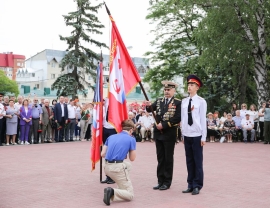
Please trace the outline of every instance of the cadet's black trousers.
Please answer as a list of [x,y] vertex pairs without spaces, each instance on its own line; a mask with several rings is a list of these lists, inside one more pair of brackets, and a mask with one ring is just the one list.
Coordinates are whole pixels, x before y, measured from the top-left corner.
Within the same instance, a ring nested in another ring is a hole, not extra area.
[[157,172],[158,184],[163,185],[167,185],[169,188],[171,185],[173,174],[174,155],[175,141],[158,140],[157,138],[155,142],[156,146],[156,151],[158,164],[157,168]]
[[188,137],[184,136],[184,140],[186,159],[186,163],[188,174],[187,180],[188,184],[188,188],[192,189],[197,188],[201,189],[203,186],[203,180],[204,176],[203,169],[203,148],[201,145],[201,136],[197,137]]

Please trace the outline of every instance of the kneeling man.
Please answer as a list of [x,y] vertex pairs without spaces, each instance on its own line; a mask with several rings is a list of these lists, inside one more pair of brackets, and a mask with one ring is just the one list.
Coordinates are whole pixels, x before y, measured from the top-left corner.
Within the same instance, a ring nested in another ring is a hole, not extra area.
[[102,157],[105,157],[105,165],[104,169],[107,176],[108,176],[117,183],[118,188],[114,189],[110,187],[104,188],[104,197],[103,201],[106,205],[110,205],[110,201],[122,201],[126,200],[128,201],[132,200],[134,196],[132,184],[129,176],[129,172],[131,168],[131,164],[124,160],[127,156],[128,152],[130,161],[134,161],[136,157],[136,140],[131,136],[133,132],[134,128],[134,124],[132,120],[124,120],[121,125],[123,130],[120,133],[110,136],[106,141],[101,154]]

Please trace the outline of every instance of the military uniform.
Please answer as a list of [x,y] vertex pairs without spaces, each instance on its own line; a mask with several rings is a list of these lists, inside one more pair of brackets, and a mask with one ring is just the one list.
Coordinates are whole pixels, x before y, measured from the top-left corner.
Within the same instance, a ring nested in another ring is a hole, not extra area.
[[[149,113],[151,111],[151,107],[156,113],[157,124],[161,123],[163,128],[162,130],[158,130],[155,124],[154,129],[154,138],[156,146],[156,151],[158,164],[157,169],[158,186],[154,187],[155,189],[165,190],[171,186],[172,179],[173,175],[173,171],[174,151],[176,140],[178,136],[178,130],[177,128],[181,119],[181,101],[175,97],[171,97],[166,104],[166,97],[163,98],[159,98],[150,106],[147,106],[146,109]],[[163,189],[162,188],[165,184],[165,188]]]

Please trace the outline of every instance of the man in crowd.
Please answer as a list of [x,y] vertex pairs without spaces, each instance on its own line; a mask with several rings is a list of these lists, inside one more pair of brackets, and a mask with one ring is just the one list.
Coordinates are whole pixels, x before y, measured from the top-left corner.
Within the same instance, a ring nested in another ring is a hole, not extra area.
[[5,143],[5,132],[3,132],[3,127],[4,121],[5,123],[4,117],[6,114],[5,107],[2,103],[3,98],[4,94],[5,93],[0,92],[0,146],[2,146],[2,143]]
[[106,205],[110,205],[110,201],[122,201],[126,200],[129,201],[133,199],[134,195],[133,191],[133,187],[129,175],[131,168],[131,164],[124,160],[127,156],[128,153],[130,161],[134,161],[136,157],[136,142],[133,137],[131,137],[134,127],[133,121],[129,120],[124,120],[121,124],[122,128],[122,132],[117,134],[112,135],[107,138],[102,150],[101,155],[103,157],[105,157],[105,166],[104,168],[106,175],[113,179],[117,184],[118,188],[114,188],[108,187],[104,189],[104,197],[103,201]]
[[42,107],[42,117],[41,115],[42,121],[42,130],[41,139],[41,143],[47,142],[52,143],[52,139],[50,138],[51,134],[51,120],[53,117],[53,112],[50,106],[48,105],[50,104],[48,99],[45,99],[44,101],[44,105]]
[[[6,142],[6,117],[3,117],[2,120],[2,133],[1,131],[2,140],[5,144]],[[4,101],[2,103],[6,111],[6,107],[9,106],[9,96],[4,96],[3,99],[4,97]]]
[[149,101],[145,101],[147,111],[150,112],[152,108],[157,114],[157,122],[154,129],[154,137],[156,145],[157,160],[158,162],[157,171],[158,185],[152,188],[155,190],[166,190],[170,188],[172,182],[173,172],[174,150],[177,137],[177,127],[181,119],[181,101],[174,97],[175,92],[178,85],[172,82],[168,81],[162,81],[164,88],[164,98],[158,98],[153,104]]
[[236,116],[233,117],[233,121],[235,122],[235,128],[237,136],[238,141],[241,140],[242,140],[243,136],[242,130],[242,126],[241,121],[242,123],[242,117],[240,115],[240,110],[236,110]]
[[67,106],[64,102],[64,97],[62,96],[60,96],[59,101],[60,102],[56,104],[54,108],[54,117],[55,121],[58,125],[58,127],[55,131],[55,142],[64,142],[64,128],[66,123],[67,125],[68,121],[68,113]]
[[244,139],[243,137],[245,143],[247,143],[247,134],[249,130],[251,133],[251,138],[250,140],[252,144],[254,142],[255,132],[254,125],[254,121],[250,119],[250,116],[248,112],[247,112],[244,119],[243,118],[241,122],[243,134]]
[[192,195],[198,195],[203,186],[204,173],[203,170],[203,147],[206,141],[207,127],[206,116],[207,104],[204,98],[197,95],[197,92],[203,85],[202,81],[198,77],[194,75],[190,75],[187,77],[188,89],[189,97],[182,100],[181,113],[181,121],[182,129],[183,141],[185,148],[186,159],[186,163],[188,174],[187,180],[188,188],[182,192],[185,193],[192,193]]
[[34,97],[34,101],[32,107],[32,124],[30,128],[29,139],[29,143],[32,143],[32,135],[34,135],[34,144],[38,144],[39,142],[39,132],[38,134],[39,125],[41,125],[42,117],[42,112],[43,114],[42,108],[38,103],[38,98],[36,97]]
[[68,97],[64,97],[64,102],[67,106],[69,103],[69,98]]
[[69,121],[66,133],[66,139],[67,143],[69,141],[73,141],[73,136],[75,129],[76,125],[78,122],[78,120],[76,112],[76,106],[74,105],[74,101],[72,98],[69,103],[69,105],[67,105],[68,115],[68,119]]
[[[15,108],[19,110],[20,110],[21,106],[22,108],[23,96],[18,96],[17,99],[17,101],[14,105]],[[18,116],[17,130],[16,139],[16,143],[18,143],[20,128],[20,116]]]
[[44,101],[46,100],[43,98],[42,97],[39,105],[41,106],[39,107],[43,107],[45,103]]
[[[112,135],[117,134],[117,133],[114,127],[109,123],[108,122],[108,114],[110,109],[109,108],[109,100],[107,97],[103,102],[103,144],[105,144],[108,137]],[[102,183],[113,184],[115,183],[110,177],[106,175],[106,179],[100,182]]]
[[269,99],[267,104],[264,105],[262,111],[263,114],[264,112],[264,144],[270,144],[270,99]]
[[150,141],[153,142],[154,134],[153,136],[154,127],[153,129],[154,124],[154,120],[152,116],[149,115],[149,112],[146,112],[145,116],[141,117],[140,120],[141,129],[140,130],[142,138],[142,141],[140,142],[145,142],[145,140],[149,140],[148,139],[146,134],[149,132],[151,133],[151,136]]

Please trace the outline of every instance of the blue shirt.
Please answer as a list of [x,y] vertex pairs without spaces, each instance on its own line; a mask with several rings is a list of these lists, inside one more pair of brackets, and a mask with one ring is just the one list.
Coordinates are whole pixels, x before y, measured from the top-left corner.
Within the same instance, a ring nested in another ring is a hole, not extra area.
[[265,108],[264,117],[264,121],[270,121],[270,108]]
[[115,160],[124,160],[126,157],[129,151],[134,150],[136,150],[136,140],[127,133],[128,132],[122,131],[121,133],[115,134],[108,137],[105,143],[106,147],[107,145],[107,150],[106,154],[105,159],[110,161]]
[[39,107],[41,106],[37,104],[37,107],[35,106],[32,107],[32,118],[36,119],[34,118],[40,118],[40,114],[42,114],[43,113],[42,108],[43,107]]
[[231,119],[235,122],[235,126],[241,129],[242,129],[242,123],[241,125],[242,117],[241,116],[237,117],[238,116],[235,116]]

